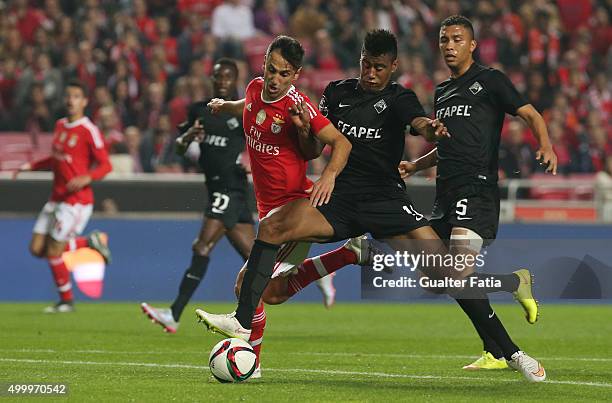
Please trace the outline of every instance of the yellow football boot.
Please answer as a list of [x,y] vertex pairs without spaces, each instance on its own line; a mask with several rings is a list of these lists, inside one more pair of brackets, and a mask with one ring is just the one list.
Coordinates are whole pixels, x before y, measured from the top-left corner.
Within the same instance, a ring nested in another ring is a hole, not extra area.
[[478,370],[485,369],[489,370],[494,369],[504,369],[508,368],[508,364],[504,358],[496,359],[490,352],[483,351],[482,356],[472,363],[463,367],[464,370]]
[[513,294],[515,300],[519,302],[525,311],[525,316],[528,323],[533,324],[538,320],[539,314],[539,308],[538,303],[534,298],[532,292],[533,278],[528,269],[523,269],[512,272],[519,277],[519,287]]

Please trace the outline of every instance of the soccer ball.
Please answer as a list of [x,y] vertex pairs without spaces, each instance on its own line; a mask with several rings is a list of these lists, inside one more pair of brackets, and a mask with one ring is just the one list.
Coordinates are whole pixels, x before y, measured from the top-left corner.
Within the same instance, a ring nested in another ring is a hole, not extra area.
[[212,348],[209,359],[209,367],[213,376],[220,382],[241,382],[246,380],[252,375],[256,368],[256,356],[251,346],[246,342],[240,339],[234,338],[229,338],[221,341]]

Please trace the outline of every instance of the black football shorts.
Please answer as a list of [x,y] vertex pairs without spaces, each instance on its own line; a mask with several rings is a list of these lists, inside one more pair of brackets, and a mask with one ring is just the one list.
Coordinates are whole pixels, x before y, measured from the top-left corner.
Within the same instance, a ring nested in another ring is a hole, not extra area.
[[330,202],[325,205],[317,207],[334,229],[334,236],[331,242],[355,237],[369,232],[376,239],[382,239],[410,232],[415,229],[429,225],[428,221],[424,215],[417,211],[407,193],[402,189],[393,189],[385,188],[377,192],[368,192],[368,194],[339,194],[333,193]]
[[208,204],[205,213],[206,217],[221,220],[227,229],[231,229],[238,223],[253,224],[253,215],[248,206],[246,191],[228,190],[222,190],[208,189]]
[[474,185],[468,184],[437,195],[430,220],[430,224],[442,239],[448,240],[453,227],[461,227],[469,229],[477,233],[484,241],[484,247],[496,239],[498,228],[500,209],[500,199],[498,187],[489,185]]

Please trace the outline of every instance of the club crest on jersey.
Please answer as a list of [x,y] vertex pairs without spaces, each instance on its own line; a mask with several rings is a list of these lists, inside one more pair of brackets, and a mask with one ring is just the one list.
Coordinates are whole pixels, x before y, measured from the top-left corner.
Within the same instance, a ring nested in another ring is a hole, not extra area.
[[282,129],[281,126],[275,123],[272,123],[271,125],[271,129],[272,133],[276,134],[280,133],[281,129]]
[[74,148],[77,143],[78,139],[77,135],[72,135],[68,141],[67,143],[68,147]]
[[262,124],[265,120],[267,116],[265,110],[262,109],[257,113],[256,118],[256,122],[258,125],[262,125]]
[[382,113],[387,107],[387,105],[384,100],[385,99],[382,99],[375,104],[374,103],[374,107],[378,114]]
[[236,129],[239,125],[237,118],[233,117],[230,119],[226,121],[227,125],[230,130]]
[[282,126],[285,122],[282,118],[282,116],[276,113],[273,117],[274,122],[271,125],[271,131],[275,134],[277,134],[281,132]]
[[483,88],[480,83],[476,81],[469,87],[469,90],[473,93],[471,94],[475,95],[480,92]]
[[60,133],[59,138],[59,142],[63,143],[64,142],[65,142],[67,135],[68,134],[64,131]]
[[246,108],[250,113],[252,109],[252,103],[248,103],[246,106]]

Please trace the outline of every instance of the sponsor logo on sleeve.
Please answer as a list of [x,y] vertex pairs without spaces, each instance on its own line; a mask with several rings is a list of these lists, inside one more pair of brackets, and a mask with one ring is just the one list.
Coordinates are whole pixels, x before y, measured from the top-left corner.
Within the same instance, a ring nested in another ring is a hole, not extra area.
[[267,116],[265,110],[261,109],[257,114],[256,117],[256,124],[261,126],[265,120]]

